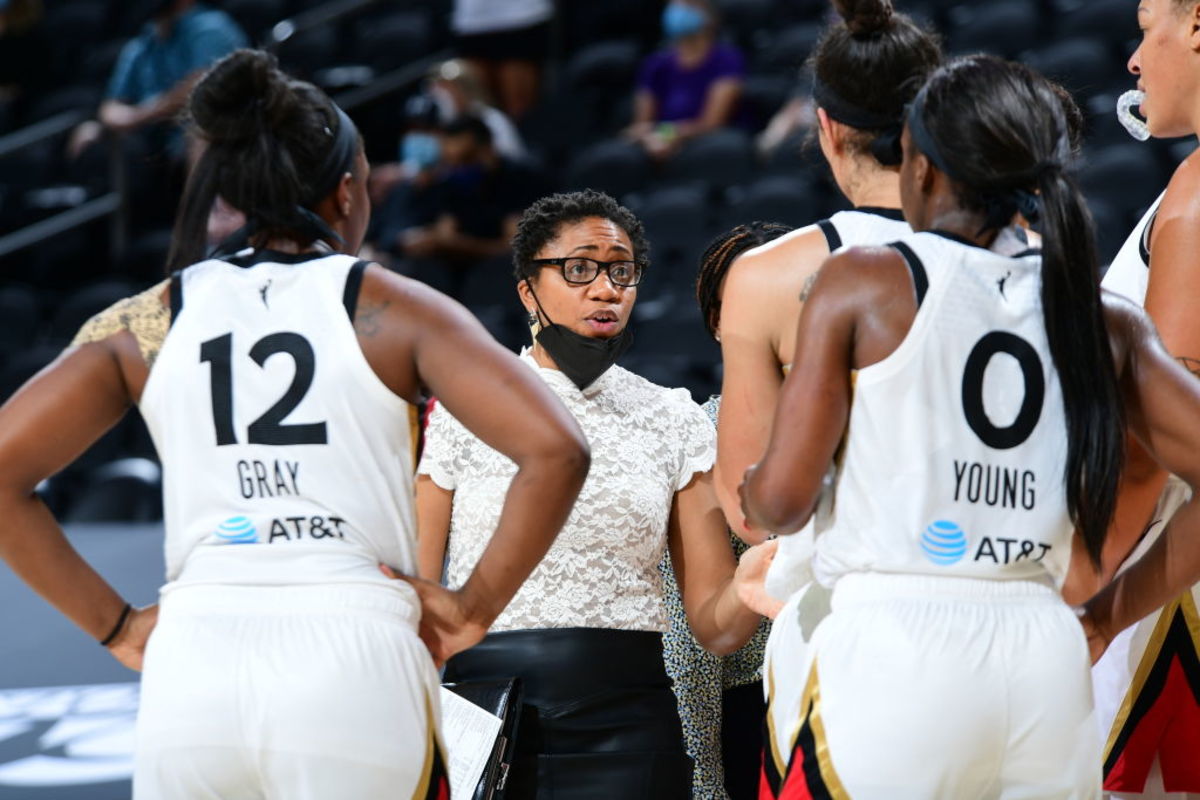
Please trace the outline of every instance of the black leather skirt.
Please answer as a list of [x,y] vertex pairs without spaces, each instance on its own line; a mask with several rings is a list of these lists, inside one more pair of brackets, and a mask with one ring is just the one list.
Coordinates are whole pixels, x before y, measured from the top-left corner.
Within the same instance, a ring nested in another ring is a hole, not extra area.
[[682,800],[691,796],[691,760],[685,752],[677,705],[663,663],[661,634],[649,632],[582,628],[506,631],[488,635],[480,644],[448,661],[444,679],[449,682],[519,677],[522,681],[524,704],[517,734],[517,751],[505,794],[507,800],[640,800]]

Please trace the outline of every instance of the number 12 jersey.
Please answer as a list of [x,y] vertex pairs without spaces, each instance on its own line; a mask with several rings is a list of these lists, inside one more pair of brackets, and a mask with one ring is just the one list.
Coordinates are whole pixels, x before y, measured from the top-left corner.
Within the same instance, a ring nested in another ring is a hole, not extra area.
[[229,259],[203,261],[180,272],[171,281],[172,323],[141,396],[140,407],[163,464],[166,579],[179,584],[204,583],[277,584],[384,581],[376,566],[382,562],[409,574],[415,573],[414,463],[418,430],[416,408],[391,392],[375,374],[359,346],[353,320],[364,264],[347,255],[244,252]]

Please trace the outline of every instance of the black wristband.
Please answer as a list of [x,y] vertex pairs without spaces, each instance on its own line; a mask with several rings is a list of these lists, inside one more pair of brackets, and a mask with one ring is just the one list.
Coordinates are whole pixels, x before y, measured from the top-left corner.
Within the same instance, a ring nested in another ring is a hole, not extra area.
[[125,623],[133,609],[131,604],[126,602],[116,623],[110,632],[104,639],[100,641],[100,646],[107,647],[117,637],[123,628]]

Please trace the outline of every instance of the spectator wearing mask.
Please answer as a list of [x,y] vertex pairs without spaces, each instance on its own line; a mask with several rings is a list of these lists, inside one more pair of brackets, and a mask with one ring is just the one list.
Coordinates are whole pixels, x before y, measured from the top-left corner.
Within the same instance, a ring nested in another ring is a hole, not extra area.
[[707,0],[671,0],[663,11],[662,29],[669,46],[647,57],[640,67],[634,103],[634,119],[626,134],[641,143],[653,157],[665,159],[675,152],[683,142],[729,124],[736,114],[745,71],[744,58],[737,48],[718,39],[718,22],[715,9]]
[[520,213],[547,190],[544,175],[527,165],[504,157],[497,152],[490,129],[479,117],[467,115],[447,124],[439,136],[440,161],[435,182],[427,193],[382,224],[380,240],[410,263],[401,269],[412,272],[452,294],[457,294],[466,270],[483,261],[507,255]]
[[511,120],[504,112],[491,105],[477,68],[463,59],[451,59],[434,66],[429,73],[429,94],[436,106],[442,123],[447,123],[466,114],[478,116],[490,128],[497,153],[509,159],[520,159],[526,157],[526,150],[520,134]]
[[[154,0],[148,4],[149,20],[141,33],[123,47],[109,84],[106,98],[98,108],[97,119],[83,123],[73,132],[69,145],[69,155],[76,157],[107,132],[126,134],[169,120],[182,108],[193,86],[206,68],[234,50],[248,45],[247,37],[228,14],[193,0]],[[183,136],[177,128],[170,132],[167,144],[173,158],[180,160],[183,155]]]

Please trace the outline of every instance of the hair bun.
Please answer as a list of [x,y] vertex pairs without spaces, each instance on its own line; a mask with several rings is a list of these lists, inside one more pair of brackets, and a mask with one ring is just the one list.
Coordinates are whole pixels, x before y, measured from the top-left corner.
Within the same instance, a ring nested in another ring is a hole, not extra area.
[[887,28],[893,16],[893,5],[891,0],[833,0],[833,5],[844,21],[849,32],[854,35],[868,35],[880,32]]
[[192,92],[189,109],[192,118],[204,136],[214,143],[227,143],[247,140],[262,132],[263,128],[274,128],[288,116],[288,109],[294,99],[287,77],[279,69],[274,55],[258,50],[240,49],[219,60],[202,78]]

